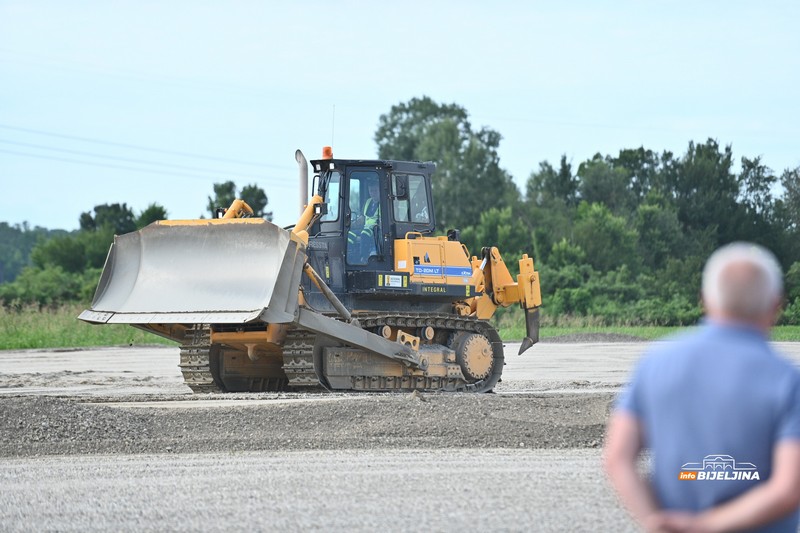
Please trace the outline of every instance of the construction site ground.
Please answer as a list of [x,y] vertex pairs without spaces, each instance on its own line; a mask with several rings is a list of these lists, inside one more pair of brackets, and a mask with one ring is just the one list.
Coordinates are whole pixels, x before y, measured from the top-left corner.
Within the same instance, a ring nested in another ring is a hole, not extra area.
[[[623,531],[636,529],[617,502],[600,468],[600,453],[606,421],[615,396],[648,344],[610,336],[591,336],[539,344],[517,357],[518,344],[507,343],[504,375],[494,394],[323,393],[193,394],[182,384],[177,347],[120,347],[84,350],[0,351],[0,522],[3,531],[207,531],[226,530],[425,531],[490,530],[525,531]],[[778,350],[800,365],[800,343],[776,343]]]

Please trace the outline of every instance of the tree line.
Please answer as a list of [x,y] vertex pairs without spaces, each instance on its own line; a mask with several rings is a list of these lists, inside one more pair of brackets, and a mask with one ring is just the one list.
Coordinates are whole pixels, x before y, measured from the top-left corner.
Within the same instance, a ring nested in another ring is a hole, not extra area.
[[[60,230],[51,231],[39,227],[31,228],[26,224],[12,226],[6,223],[0,223],[0,252],[5,252],[0,255],[0,304],[12,308],[31,304],[52,305],[74,301],[91,302],[107,253],[115,235],[119,235],[140,229],[155,221],[168,219],[168,213],[163,206],[153,203],[137,214],[127,203],[99,204],[89,211],[80,214],[78,230],[71,232]],[[214,196],[209,196],[206,211],[209,217],[214,217],[218,207],[228,207],[235,198],[242,198],[254,209],[254,216],[271,219],[273,213],[265,211],[269,200],[263,189],[252,183],[239,190],[233,181],[213,184]]]
[[488,128],[474,129],[464,108],[455,104],[440,104],[425,96],[392,107],[390,112],[381,116],[375,138],[381,158],[437,161],[433,187],[438,229],[461,228],[463,241],[476,256],[482,246],[497,245],[511,268],[522,253],[533,254],[540,274],[545,315],[552,324],[579,321],[596,324],[683,325],[695,323],[702,314],[699,300],[701,271],[707,257],[717,247],[740,239],[765,245],[779,257],[786,273],[787,303],[782,322],[800,324],[800,166],[777,173],[765,165],[760,156],[735,159],[730,145],[722,147],[717,140],[690,141],[684,154],[640,148],[625,148],[614,154],[598,154],[576,165],[563,156],[555,164],[544,160],[529,174],[522,192],[501,165],[498,154],[501,134]]
[[[522,191],[502,166],[498,153],[502,135],[488,127],[474,128],[464,107],[420,97],[396,105],[380,117],[374,138],[380,159],[433,161],[438,165],[432,181],[438,231],[460,228],[463,241],[476,256],[483,246],[498,246],[512,270],[523,252],[533,256],[540,274],[546,320],[553,324],[581,321],[594,324],[683,325],[695,323],[701,314],[699,295],[701,269],[708,255],[719,246],[740,239],[764,244],[778,256],[786,273],[787,305],[781,321],[800,325],[800,166],[777,173],[765,165],[760,156],[735,158],[730,145],[722,146],[717,140],[689,141],[685,152],[656,151],[642,147],[621,149],[617,154],[598,154],[576,165],[563,155],[558,162],[542,161],[528,176]],[[131,231],[168,215],[157,203],[137,214],[124,204],[100,205],[80,216],[80,231],[69,233],[0,224],[3,247],[13,251],[0,257],[0,300],[7,305],[31,302],[43,304],[90,299],[113,235]],[[252,184],[239,191],[232,181],[214,184],[214,194],[208,198],[207,213],[213,217],[217,207],[227,206],[237,195],[249,203],[259,216],[271,219],[266,192]]]

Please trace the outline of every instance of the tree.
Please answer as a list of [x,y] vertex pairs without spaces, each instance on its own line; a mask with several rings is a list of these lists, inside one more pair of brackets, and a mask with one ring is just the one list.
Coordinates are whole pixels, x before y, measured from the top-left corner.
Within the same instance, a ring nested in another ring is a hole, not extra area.
[[214,196],[213,198],[209,196],[208,201],[207,208],[212,218],[216,218],[216,212],[217,208],[228,208],[236,198],[236,184],[232,181],[225,181],[227,182],[213,184]]
[[603,204],[589,204],[583,201],[578,207],[578,216],[574,229],[574,241],[586,254],[587,262],[596,269],[605,272],[613,270],[625,265],[633,271],[638,270],[639,261],[636,249],[638,238],[636,231],[630,228],[625,218],[613,215],[609,209]]
[[781,176],[780,181],[784,191],[783,198],[783,206],[786,213],[787,223],[787,229],[796,230],[800,229],[800,166],[793,169],[786,169]]
[[40,227],[30,228],[27,223],[11,225],[5,222],[0,222],[0,284],[12,281],[18,276],[24,267],[30,264],[30,252],[39,240],[46,239],[53,235],[67,233],[61,230],[50,230]]
[[136,219],[136,226],[139,230],[153,222],[167,219],[167,210],[162,206],[152,202],[144,211],[142,211]]
[[635,212],[634,226],[639,236],[638,246],[639,254],[644,265],[652,270],[662,269],[670,258],[682,256],[682,233],[676,210],[655,198],[650,197],[650,201],[639,206]]
[[246,185],[241,191],[240,196],[254,211],[254,215],[252,216],[265,218],[268,220],[272,221],[272,212],[265,212],[265,209],[268,203],[268,198],[264,190],[254,184]]
[[90,231],[81,231],[73,234],[63,235],[40,241],[33,249],[31,253],[31,261],[36,268],[43,269],[57,267],[68,273],[79,273],[89,268],[99,268],[103,266],[115,233],[114,227],[105,224],[101,229]]
[[539,206],[548,205],[557,200],[568,206],[577,206],[579,181],[577,176],[573,176],[571,166],[567,161],[566,155],[562,155],[558,172],[546,161],[540,162],[538,172],[531,173],[526,185],[526,200]]
[[512,212],[511,207],[499,208],[492,208],[481,214],[480,221],[477,225],[467,227],[463,230],[461,241],[465,243],[473,255],[480,256],[481,247],[497,246],[501,251],[506,262],[511,268],[515,267],[511,258],[519,258],[523,253],[533,254],[533,248],[532,236],[529,229],[524,225],[519,223],[519,219]]
[[380,159],[435,161],[438,169],[431,179],[438,227],[442,229],[455,227],[464,228],[474,224],[484,212],[492,208],[519,204],[519,193],[509,174],[499,166],[498,148],[502,137],[498,132],[484,127],[477,131],[472,129],[465,109],[455,104],[438,104],[426,96],[393,106],[388,114],[381,115],[375,137]]
[[600,203],[609,208],[613,213],[627,215],[635,206],[635,196],[629,187],[630,179],[629,173],[623,168],[617,168],[602,158],[601,154],[596,154],[593,159],[579,165],[578,174],[580,181],[579,187],[581,199],[591,204]]
[[783,253],[782,262],[786,266],[800,260],[800,166],[792,169],[786,169],[781,175],[780,180],[783,190],[783,195],[776,203],[776,219],[774,223],[782,228],[783,240]]
[[718,142],[709,138],[703,145],[690,142],[686,154],[678,160],[665,156],[662,186],[664,195],[673,201],[678,211],[678,217],[684,229],[689,232],[698,231],[702,232],[712,228],[716,235],[712,247],[737,239],[741,227],[743,211],[737,201],[739,196],[739,183],[737,178],[732,172],[732,152],[730,144],[721,152]]
[[636,149],[621,149],[617,158],[606,157],[606,160],[616,168],[624,169],[628,175],[629,188],[638,200],[642,201],[653,187],[658,181],[661,171],[661,161],[657,153],[640,147]]
[[415,160],[419,145],[430,133],[429,128],[435,124],[447,121],[456,126],[459,144],[468,138],[471,131],[466,110],[456,104],[438,104],[428,97],[424,96],[420,98],[413,98],[407,103],[401,103],[392,107],[390,112],[380,117],[378,130],[375,135],[375,140],[378,146],[378,157],[382,159]]
[[208,196],[208,203],[207,208],[212,217],[216,217],[216,208],[228,208],[237,196],[247,203],[254,211],[253,216],[266,218],[268,220],[272,221],[272,212],[264,212],[268,202],[267,196],[263,189],[254,184],[247,185],[237,195],[237,187],[233,181],[228,181],[221,183],[216,183],[213,185],[214,193],[214,198]]
[[94,216],[91,211],[82,213],[79,220],[81,230],[94,230],[106,227],[112,228],[115,234],[121,235],[136,230],[136,220],[132,209],[128,207],[126,203],[121,204],[115,203],[113,204],[102,204],[94,207]]
[[745,157],[741,158],[742,169],[738,179],[740,186],[740,200],[744,205],[747,211],[754,215],[767,220],[773,216],[775,204],[772,191],[778,180],[773,171],[761,162],[761,156],[751,159]]

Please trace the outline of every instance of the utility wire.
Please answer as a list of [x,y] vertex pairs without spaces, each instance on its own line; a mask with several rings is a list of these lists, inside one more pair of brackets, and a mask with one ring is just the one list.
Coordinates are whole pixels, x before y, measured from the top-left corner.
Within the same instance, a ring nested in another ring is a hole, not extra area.
[[253,179],[252,176],[246,176],[234,174],[226,171],[219,171],[212,169],[156,162],[138,159],[105,155],[84,151],[65,149],[36,144],[12,141],[4,139],[0,139],[0,143],[64,153],[78,155],[82,155],[97,158],[114,160],[132,163],[197,171],[207,173],[212,173],[245,179]]
[[0,129],[24,132],[53,137],[105,145],[108,146],[114,146],[171,155],[224,162],[263,168],[288,169],[293,167],[276,165],[212,156],[204,155],[193,153],[161,149],[136,145],[83,137],[63,134],[33,129],[7,125],[8,124],[0,124]]
[[[190,174],[180,172],[160,171],[153,169],[145,169],[112,164],[91,162],[53,156],[20,152],[12,150],[0,149],[0,153],[4,153],[33,158],[51,160],[76,164],[124,170],[143,173],[206,179],[222,179],[218,176]],[[271,187],[284,187],[291,188],[293,187],[290,183],[280,182],[271,184]]]

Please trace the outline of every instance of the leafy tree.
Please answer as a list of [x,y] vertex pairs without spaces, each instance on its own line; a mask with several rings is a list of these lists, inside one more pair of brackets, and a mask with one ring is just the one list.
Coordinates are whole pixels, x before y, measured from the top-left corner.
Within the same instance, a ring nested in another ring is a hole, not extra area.
[[0,285],[0,303],[7,306],[34,304],[45,306],[57,305],[69,301],[89,301],[93,295],[100,273],[99,269],[90,269],[80,273],[69,273],[58,267],[52,267],[44,269],[26,267],[14,282]]
[[639,256],[646,267],[654,270],[662,268],[669,258],[682,256],[682,239],[683,235],[676,210],[664,202],[660,202],[658,197],[651,197],[649,202],[639,205],[635,214],[634,227],[639,236],[638,246]]
[[739,175],[740,191],[740,200],[744,205],[747,211],[766,220],[774,214],[775,201],[772,195],[772,191],[778,179],[771,170],[761,162],[761,156],[752,159],[741,157],[742,169]]
[[167,212],[164,207],[156,203],[151,203],[146,209],[142,211],[136,219],[136,226],[139,230],[153,222],[167,219]]
[[244,186],[239,196],[255,211],[253,216],[266,218],[268,220],[272,221],[272,212],[266,212],[265,210],[268,203],[268,199],[264,190],[254,184]]
[[598,154],[591,160],[583,163],[579,166],[578,173],[580,180],[579,190],[581,199],[591,204],[600,203],[606,206],[614,213],[624,215],[630,212],[635,203],[635,196],[629,187],[630,179],[629,173],[623,168],[616,168]]
[[32,251],[31,256],[33,265],[40,269],[44,269],[57,267],[68,273],[79,273],[89,268],[99,268],[103,266],[115,232],[111,225],[107,225],[95,231],[84,231],[72,234],[59,236],[46,240],[40,241]]
[[466,110],[455,104],[438,104],[427,96],[393,106],[388,114],[381,115],[375,138],[380,159],[391,159],[433,161],[438,164],[432,183],[437,222],[440,229],[456,227],[465,228],[480,219],[481,214],[491,208],[519,203],[519,193],[509,174],[500,167],[498,151],[501,135],[497,132],[485,127],[475,131],[470,124]]
[[656,153],[651,150],[642,147],[635,149],[621,149],[617,157],[606,157],[606,161],[616,168],[626,170],[628,177],[629,187],[631,191],[639,201],[643,200],[658,181],[662,168],[661,159]]
[[[207,208],[212,217],[216,217],[216,209],[222,207],[227,209],[237,197],[237,187],[233,181],[227,181],[223,183],[216,183],[213,185],[214,193],[214,197],[208,197],[208,203]],[[244,187],[238,195],[243,200],[255,211],[253,216],[262,217],[272,221],[272,212],[264,212],[268,202],[267,196],[263,189],[253,184]]]
[[113,228],[115,234],[119,235],[131,232],[137,229],[136,222],[136,218],[131,208],[128,207],[126,203],[120,204],[117,203],[113,204],[102,204],[94,207],[94,215],[90,212],[85,212],[81,214],[79,220],[81,229],[89,231],[107,227]]
[[583,201],[578,208],[578,216],[574,229],[574,241],[586,254],[587,262],[594,268],[602,272],[612,271],[626,264],[631,270],[638,271],[638,261],[637,249],[638,235],[634,229],[630,228],[625,219],[614,215],[604,204],[589,204]]
[[786,169],[782,174],[780,180],[784,193],[782,198],[786,216],[787,229],[796,230],[800,229],[800,166],[793,169]]
[[692,231],[703,231],[714,227],[715,236],[712,249],[720,244],[735,240],[741,227],[743,211],[737,201],[739,194],[739,185],[737,177],[732,173],[732,151],[729,145],[721,152],[718,142],[709,138],[703,145],[690,142],[686,154],[680,159],[666,158],[662,182],[663,192],[667,197],[672,199],[678,211],[678,218],[685,230]]
[[584,264],[586,259],[586,254],[579,246],[570,243],[565,239],[554,244],[550,256],[549,264],[557,268],[567,267],[570,265],[577,265]]
[[228,208],[236,198],[236,184],[232,181],[225,181],[227,182],[213,184],[214,196],[213,198],[209,196],[208,201],[207,208],[212,218],[216,217],[216,212],[217,208]]
[[460,144],[470,137],[471,129],[467,111],[462,107],[455,104],[438,104],[428,97],[424,96],[420,98],[413,98],[407,103],[401,103],[392,107],[389,113],[381,116],[375,138],[378,148],[378,157],[382,159],[415,160],[419,146],[431,133],[428,129],[437,124],[446,122],[455,127],[453,132],[456,138],[446,144]]
[[572,174],[571,164],[567,162],[566,155],[562,155],[558,172],[549,162],[544,161],[539,164],[539,170],[532,173],[528,179],[526,187],[526,197],[528,201],[540,206],[549,204],[553,202],[562,202],[567,206],[577,206],[579,179]]
[[30,265],[30,254],[37,241],[51,237],[49,236],[66,233],[60,230],[49,230],[39,227],[32,228],[26,223],[11,225],[5,222],[0,222],[0,283],[13,281],[19,274],[25,266]]
[[513,214],[511,206],[500,209],[492,208],[481,214],[479,224],[465,228],[462,233],[462,240],[474,256],[480,256],[481,247],[497,246],[501,251],[508,266],[512,269],[516,268],[511,258],[519,258],[523,253],[533,254],[532,237],[530,231],[523,225],[519,223],[519,219]]

